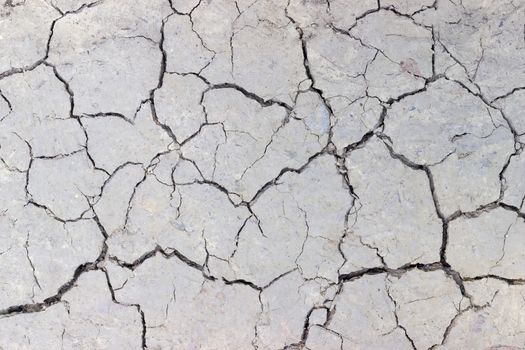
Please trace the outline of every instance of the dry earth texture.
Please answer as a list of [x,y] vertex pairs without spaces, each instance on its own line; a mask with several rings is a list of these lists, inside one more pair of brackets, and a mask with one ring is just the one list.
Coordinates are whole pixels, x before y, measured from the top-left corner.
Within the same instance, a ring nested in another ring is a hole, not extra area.
[[525,348],[525,33],[525,0],[99,0],[1,0],[0,15],[0,349],[75,349],[274,350],[521,349]]

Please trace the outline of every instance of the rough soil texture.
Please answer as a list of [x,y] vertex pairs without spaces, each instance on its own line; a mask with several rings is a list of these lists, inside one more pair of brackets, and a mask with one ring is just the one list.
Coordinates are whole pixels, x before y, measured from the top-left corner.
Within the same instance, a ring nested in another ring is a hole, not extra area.
[[0,349],[85,349],[348,350],[447,349],[516,350],[525,346],[525,0],[98,0],[0,0]]

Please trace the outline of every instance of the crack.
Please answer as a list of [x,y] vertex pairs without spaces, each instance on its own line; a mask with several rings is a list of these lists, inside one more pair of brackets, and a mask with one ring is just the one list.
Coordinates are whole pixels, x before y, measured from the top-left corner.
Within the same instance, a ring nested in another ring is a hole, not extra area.
[[[334,32],[348,37],[358,42],[363,47],[377,51],[372,61],[374,61],[378,53],[381,53],[385,58],[393,63],[399,65],[401,68],[403,62],[398,62],[391,58],[381,49],[373,45],[367,43],[361,38],[353,34],[352,31],[357,25],[360,20],[373,13],[376,13],[380,11],[386,11],[391,12],[400,17],[407,18],[411,20],[413,24],[424,29],[425,30],[430,32],[431,36],[431,48],[432,54],[431,59],[432,73],[432,77],[426,77],[411,71],[404,70],[415,78],[423,79],[425,82],[425,86],[431,81],[436,78],[435,69],[435,36],[434,27],[421,24],[417,22],[409,15],[401,13],[392,6],[382,7],[378,2],[378,7],[375,9],[369,10],[362,15],[357,17],[355,23],[348,29],[339,28],[332,23],[327,24]],[[387,101],[388,104],[392,104],[392,98]],[[363,75],[366,82],[366,77]],[[366,68],[368,68],[369,61]],[[398,97],[399,99],[402,95]],[[367,90],[368,92],[368,85]]]
[[387,107],[384,105],[382,105],[382,110],[378,120],[376,124],[373,129],[365,133],[360,140],[351,144],[347,145],[343,150],[343,156],[346,157],[354,150],[363,148],[370,139],[375,135],[381,132],[384,127],[384,122],[387,115]]
[[[339,254],[343,257],[343,262],[338,269],[337,272],[340,276],[340,270],[345,266],[348,261],[348,259],[344,253],[342,247],[346,238],[351,231],[351,227],[349,224],[349,217],[355,214],[354,225],[357,221],[357,217],[361,207],[357,208],[356,204],[357,202],[360,206],[359,197],[355,192],[353,186],[351,185],[345,160],[346,154],[344,157],[334,154],[336,161],[336,167],[343,180],[343,185],[347,187],[350,196],[353,200],[352,206],[348,210],[345,215],[344,222],[344,231],[340,238],[337,246]],[[359,239],[360,244],[372,250],[374,250],[376,255],[381,262],[383,267],[386,267],[386,263],[383,256],[380,254],[379,249],[364,242],[360,236],[355,236]],[[369,137],[365,134],[361,140],[364,144]]]
[[281,129],[285,127],[289,122],[289,114],[286,114],[288,115],[284,118],[282,122],[272,134],[269,141],[267,142],[261,155],[252,162],[242,173],[240,177],[240,180],[242,180],[247,172],[251,169],[260,161],[265,157],[269,147],[274,141],[274,139]]
[[114,117],[119,118],[132,125],[134,125],[134,117],[133,119],[129,119],[122,114],[117,112],[99,112],[97,113],[91,113],[93,114],[84,113],[83,112],[82,117],[94,118],[107,117]]
[[48,160],[61,159],[66,158],[71,156],[85,151],[84,147],[79,149],[71,152],[62,154],[62,153],[57,154],[49,156],[44,155],[40,156],[34,156],[33,159]]
[[15,133],[15,135],[23,141],[27,145],[29,152],[29,158],[30,156],[28,167],[26,171],[22,172],[26,174],[25,177],[25,181],[24,188],[26,200],[27,200],[24,206],[30,205],[44,210],[44,211],[49,217],[62,223],[72,222],[76,222],[83,219],[85,214],[87,214],[90,210],[89,208],[82,212],[80,216],[76,218],[70,219],[64,219],[58,216],[47,206],[43,204],[36,202],[33,198],[28,188],[29,184],[29,177],[33,162],[36,159],[47,160],[51,159],[55,159],[55,157],[35,157],[33,154],[33,150],[31,144],[25,140]]
[[413,96],[421,93],[425,91],[427,91],[428,85],[440,79],[446,79],[446,76],[443,74],[438,74],[429,78],[425,78],[424,85],[422,88],[419,88],[399,95],[395,98],[389,98],[386,102],[386,104],[390,106],[395,103],[399,102],[406,98],[410,96]]
[[[258,322],[256,322],[254,326],[254,336],[252,339],[251,343],[252,347],[256,350],[260,349],[259,348],[257,344],[258,334]],[[258,314],[258,319],[260,319],[260,318],[264,312],[264,306],[262,300],[262,291],[260,291],[258,295],[258,299],[259,303],[260,311]]]
[[276,177],[271,180],[267,182],[261,187],[259,189],[255,194],[248,202],[248,203],[252,204],[269,188],[277,184],[279,179],[284,175],[290,172],[299,174],[307,168],[311,162],[326,152],[327,146],[320,151],[309,157],[309,158],[304,164],[297,168],[293,168],[287,167],[283,168]]
[[[518,217],[519,217],[525,220],[525,213],[521,211],[521,208],[518,208],[514,206],[503,203],[499,202],[501,203],[497,203],[497,206],[498,206],[506,210],[512,211],[516,213]],[[494,206],[495,208],[496,206],[496,205]]]
[[101,171],[110,176],[109,172],[104,169],[97,166],[93,158],[89,152],[88,144],[89,142],[89,135],[87,131],[82,122],[80,117],[74,114],[75,104],[74,93],[68,81],[61,76],[57,68],[53,65],[47,62],[43,62],[44,65],[51,68],[56,78],[63,86],[65,90],[69,97],[70,108],[69,115],[70,118],[76,120],[83,132],[85,139],[84,150],[90,162],[95,170]]
[[[432,72],[432,76],[436,76],[436,32],[434,28],[434,26],[431,27],[432,41],[431,49],[432,53],[431,62]],[[437,0],[435,0],[433,5],[437,5]]]
[[480,66],[484,58],[485,52],[485,48],[484,48],[482,43],[482,39],[480,38],[479,42],[481,49],[481,56],[479,60],[477,60],[475,69],[471,79],[473,81],[475,81]]
[[[192,32],[196,35],[200,42],[202,47],[204,47],[208,52],[212,53],[212,57],[210,58],[209,62],[204,65],[199,71],[198,74],[199,74],[203,71],[212,63],[218,53],[214,50],[209,48],[199,33],[195,30],[195,26],[194,21],[192,15],[193,11],[201,4],[202,0],[199,0],[199,3],[193,8],[192,8],[188,14],[189,20],[190,18],[191,28]],[[233,66],[233,62],[232,60],[232,64]]]
[[76,283],[81,275],[87,272],[98,270],[100,269],[99,264],[105,260],[108,248],[106,241],[108,236],[98,217],[95,215],[93,219],[97,225],[104,239],[102,243],[102,248],[96,260],[79,265],[74,271],[72,278],[63,284],[58,288],[57,293],[46,298],[42,302],[14,305],[0,310],[0,316],[12,315],[17,314],[41,312],[54,305],[62,301],[62,297],[68,292],[76,286]]
[[[308,90],[312,91],[318,95],[321,99],[326,109],[329,113],[329,117],[331,120],[334,115],[333,109],[330,103],[325,97],[324,92],[320,88],[316,87],[316,81],[310,67],[310,63],[308,55],[307,41],[303,30],[295,20],[290,16],[288,12],[288,8],[290,5],[290,0],[288,0],[287,5],[285,8],[285,15],[288,19],[294,26],[297,33],[298,33],[299,39],[301,46],[301,50],[303,58],[303,65],[306,77],[311,83],[311,84]],[[328,136],[327,145],[330,145],[333,135],[333,126],[331,122],[328,132]],[[296,101],[298,97],[298,93],[295,98]]]
[[508,285],[525,285],[525,278],[508,278],[500,276],[493,274],[484,274],[486,275],[482,275],[471,277],[464,277],[464,281],[469,282],[473,281],[477,281],[485,279],[493,279],[504,282]]
[[442,338],[441,343],[432,345],[428,350],[433,350],[446,344],[446,342],[450,333],[458,321],[459,318],[465,313],[471,310],[479,311],[489,307],[499,292],[496,292],[493,297],[492,300],[480,306],[472,304],[464,309],[458,311],[456,315],[452,318],[449,324],[446,328],[443,334]]
[[429,184],[429,188],[432,198],[437,216],[442,223],[442,241],[439,253],[442,269],[448,277],[452,278],[460,290],[464,297],[470,300],[471,296],[467,294],[464,285],[463,280],[458,272],[453,269],[447,261],[446,253],[448,242],[448,229],[449,223],[454,217],[446,217],[443,213],[440,206],[436,190],[433,176],[429,166],[415,163],[411,161],[403,155],[395,152],[390,142],[389,138],[379,132],[377,135],[379,138],[387,148],[392,158],[401,161],[406,166],[414,170],[423,171],[428,179]]
[[126,228],[129,220],[129,215],[133,206],[133,204],[132,203],[136,193],[139,186],[146,181],[147,177],[147,171],[144,171],[144,175],[134,186],[130,197],[128,201],[128,205],[126,209],[126,211],[124,223],[124,228]]
[[[504,196],[505,190],[505,185],[504,174],[509,165],[512,158],[520,154],[522,150],[521,142],[519,138],[520,136],[512,122],[506,115],[502,108],[493,105],[487,98],[483,96],[481,92],[475,92],[471,90],[463,83],[459,81],[445,77],[447,80],[455,83],[466,91],[470,94],[478,98],[489,108],[497,110],[505,121],[511,133],[512,133],[515,144],[515,151],[508,156],[499,174],[500,190],[499,198],[495,202],[487,204],[487,206],[496,205],[502,201]],[[478,86],[478,90],[480,90]],[[490,116],[490,109],[489,114]]]
[[369,15],[380,11],[381,7],[380,0],[377,0],[377,6],[374,8],[367,10],[361,14],[357,16],[356,17],[354,22],[348,29],[348,31],[352,30],[357,25],[360,20],[368,16]]
[[141,324],[142,328],[141,337],[141,343],[142,349],[148,349],[146,341],[147,339],[147,326],[144,312],[140,304],[131,304],[120,302],[116,299],[115,290],[112,285],[111,280],[107,271],[105,268],[101,268],[101,270],[104,274],[111,296],[112,301],[116,304],[124,306],[132,307],[136,308],[136,309],[140,316]]
[[213,153],[213,168],[211,176],[212,181],[214,181],[216,171],[217,167],[217,155],[219,151],[219,148],[224,145],[227,144],[228,140],[228,135],[226,131],[223,123],[218,123],[221,127],[223,133],[224,139],[224,141],[216,144],[215,149]]
[[[124,163],[117,166],[113,172],[107,177],[101,187],[100,193],[99,196],[101,198],[105,191],[106,187],[116,175],[119,171],[123,169],[127,166],[133,165],[142,166],[142,167],[145,173],[147,169],[144,169],[144,164],[140,163],[128,161]],[[94,203],[95,205],[98,201]]]
[[299,254],[297,256],[294,261],[295,264],[299,270],[299,271],[303,276],[303,271],[298,262],[304,252],[304,249],[307,242],[310,236],[310,228],[308,222],[308,216],[306,211],[300,207],[298,202],[296,200],[297,208],[301,213],[302,213],[304,218],[304,222],[306,230],[304,239],[301,245],[301,250]]
[[195,6],[191,8],[189,12],[186,12],[186,13],[176,9],[173,3],[173,0],[168,0],[170,7],[175,14],[180,15],[186,15],[191,16],[194,11],[201,5],[202,1],[203,0],[199,0],[199,1]]
[[210,86],[208,90],[223,89],[233,89],[238,91],[246,97],[259,103],[262,107],[266,107],[274,105],[277,105],[284,108],[289,112],[294,108],[286,103],[281,101],[272,99],[266,100],[254,93],[249,91],[242,87],[236,84],[232,83],[221,83],[219,84],[214,84]]
[[180,261],[188,266],[201,272],[205,279],[214,281],[216,278],[207,274],[204,270],[205,270],[205,266],[193,261],[176,249],[172,247],[163,248],[158,245],[154,249],[147,252],[132,262],[128,262],[121,260],[115,256],[108,256],[108,260],[112,261],[121,267],[133,271],[139,267],[143,263],[147,260],[159,254],[165,258],[165,259],[169,259],[175,257]]
[[23,206],[33,206],[37,208],[41,209],[51,218],[63,224],[68,223],[77,222],[81,220],[85,219],[84,215],[91,211],[89,210],[91,209],[86,209],[85,211],[81,213],[81,215],[75,218],[69,219],[64,219],[56,215],[48,206],[41,204],[37,202],[32,199],[28,199],[25,205]]
[[238,249],[240,237],[240,235],[243,230],[250,219],[254,218],[254,215],[249,215],[244,221],[240,228],[238,230],[235,236],[235,246],[229,258],[232,259],[235,255]]
[[396,324],[396,327],[391,331],[389,333],[393,331],[394,329],[398,328],[402,330],[405,336],[405,337],[409,342],[410,343],[413,350],[417,350],[414,341],[409,335],[407,330],[404,326],[400,324],[399,319],[397,312],[398,305],[396,301],[392,296],[390,293],[390,289],[386,286],[385,290],[388,297],[393,304],[394,308],[393,312]]
[[309,334],[310,326],[310,321],[309,319],[312,313],[317,307],[313,306],[315,307],[310,308],[305,317],[303,325],[303,328],[300,341],[295,343],[289,344],[283,347],[282,350],[291,350],[302,349],[304,348]]
[[96,6],[102,2],[102,0],[99,0],[94,2],[83,4],[77,9],[64,12],[58,11],[62,15],[52,21],[49,31],[49,35],[46,44],[45,53],[43,57],[32,64],[21,67],[12,68],[6,71],[0,73],[0,80],[8,77],[13,75],[23,73],[28,71],[32,71],[38,67],[43,64],[47,64],[47,60],[49,56],[51,42],[54,34],[54,29],[59,20],[73,14],[77,14],[83,11],[84,9],[89,8]]
[[438,8],[438,0],[434,0],[434,2],[430,5],[425,5],[423,6],[419,9],[415,11],[410,14],[410,17],[412,17],[418,14],[428,10],[431,9],[437,10]]
[[491,100],[490,102],[491,104],[501,99],[504,99],[510,96],[519,91],[525,90],[525,86],[519,86],[521,87],[516,87],[514,88],[510,91]]
[[446,47],[440,41],[440,43],[449,56],[453,58],[465,71],[469,80],[478,90],[478,92],[472,90],[464,83],[460,81],[450,78],[443,74],[443,78],[451,82],[455,83],[462,88],[467,92],[481,100],[485,105],[500,112],[501,116],[502,116],[514,137],[515,142],[519,144],[519,134],[514,126],[512,122],[506,115],[501,107],[496,106],[487,98],[481,93],[481,88],[471,79],[465,66],[450,53]]
[[[36,274],[36,270],[33,262],[30,256],[29,249],[29,244],[30,234],[28,231],[24,247],[26,253],[26,257],[31,268],[33,276],[34,281],[37,287],[42,291],[42,288]],[[33,298],[34,296],[34,286],[33,288]]]
[[508,226],[503,238],[503,242],[501,250],[501,254],[500,256],[494,265],[491,269],[491,270],[499,265],[499,264],[504,258],[506,253],[505,248],[506,248],[507,240],[509,233],[512,227],[517,223],[518,219],[518,217],[516,217],[516,220]]
[[222,280],[226,285],[230,285],[239,284],[247,286],[259,292],[263,291],[265,287],[261,287],[255,284],[254,283],[244,279],[239,279],[229,280],[223,277],[222,276]]
[[353,281],[361,278],[367,276],[387,273],[396,276],[403,274],[408,271],[415,269],[418,269],[424,271],[432,271],[439,270],[443,268],[442,264],[439,262],[428,264],[411,264],[395,269],[389,268],[385,266],[374,267],[370,268],[366,268],[349,273],[339,275],[339,283],[344,283]]
[[[166,124],[160,122],[158,116],[155,104],[155,92],[162,88],[164,81],[164,76],[166,73],[167,57],[167,53],[164,48],[165,34],[165,25],[171,16],[175,14],[175,12],[163,18],[160,30],[160,40],[158,43],[158,47],[161,53],[161,58],[159,76],[157,86],[150,91],[149,95],[149,99],[152,118],[155,124],[162,128],[166,133],[173,141],[177,145],[181,145],[178,141],[176,136],[171,128]],[[170,3],[171,6],[171,0]]]
[[4,116],[0,118],[0,122],[4,120],[13,110],[12,105],[10,101],[0,89],[0,98],[7,104],[9,111],[9,113]]

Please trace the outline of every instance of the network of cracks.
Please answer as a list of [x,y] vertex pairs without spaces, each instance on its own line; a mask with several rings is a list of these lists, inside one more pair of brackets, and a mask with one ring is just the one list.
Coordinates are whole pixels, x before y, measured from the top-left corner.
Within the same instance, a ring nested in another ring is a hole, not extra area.
[[130,0],[8,0],[0,4],[0,344],[0,349],[305,349],[312,350],[397,349],[523,349],[525,345],[525,119],[525,0]]

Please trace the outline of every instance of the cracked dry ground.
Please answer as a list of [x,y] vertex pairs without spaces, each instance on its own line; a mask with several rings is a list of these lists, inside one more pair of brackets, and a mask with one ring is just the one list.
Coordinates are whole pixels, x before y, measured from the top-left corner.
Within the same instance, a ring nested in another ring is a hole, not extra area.
[[525,0],[99,0],[1,0],[0,15],[0,349],[313,349],[523,349],[525,345],[525,88]]

